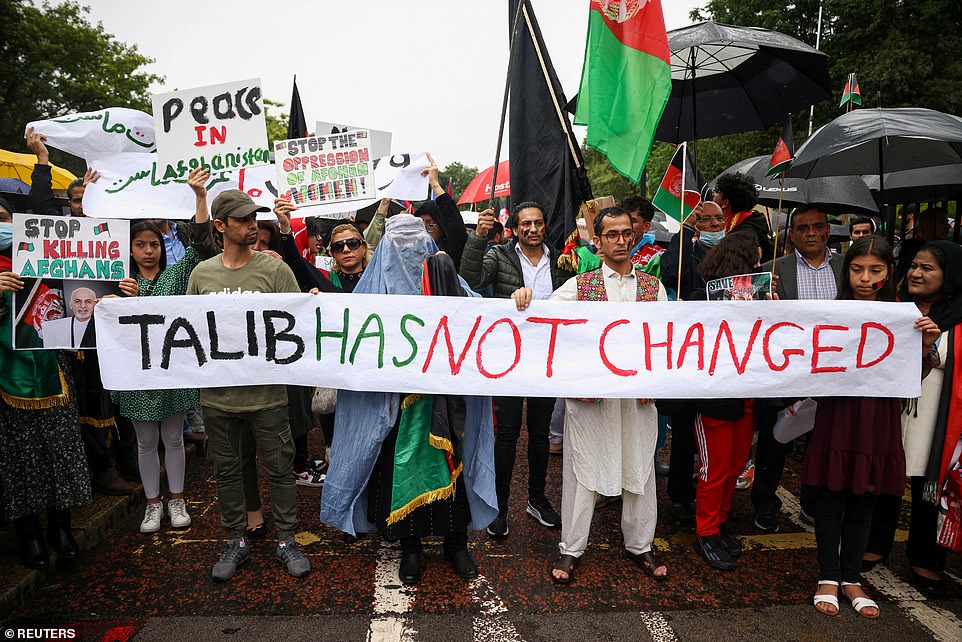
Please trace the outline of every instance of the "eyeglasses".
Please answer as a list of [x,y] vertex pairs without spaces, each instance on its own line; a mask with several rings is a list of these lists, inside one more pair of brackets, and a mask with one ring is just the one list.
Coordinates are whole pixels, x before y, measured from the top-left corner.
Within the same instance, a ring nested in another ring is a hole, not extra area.
[[339,253],[345,251],[345,249],[352,251],[360,247],[362,243],[361,239],[353,238],[332,242],[330,245],[330,251]]
[[607,232],[602,235],[609,243],[616,243],[622,239],[630,243],[635,235],[632,229],[620,232],[614,231]]
[[724,216],[706,216],[704,217],[696,217],[696,222],[703,223],[725,223],[726,220]]

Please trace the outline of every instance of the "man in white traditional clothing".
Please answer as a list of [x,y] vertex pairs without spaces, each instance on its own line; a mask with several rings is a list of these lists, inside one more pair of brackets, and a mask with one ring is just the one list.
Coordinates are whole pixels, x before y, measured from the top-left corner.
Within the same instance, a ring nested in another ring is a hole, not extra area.
[[[562,519],[562,538],[559,546],[560,556],[551,572],[552,581],[565,584],[573,579],[575,566],[586,549],[597,495],[623,497],[622,526],[627,557],[657,581],[667,577],[667,568],[653,556],[652,546],[657,518],[654,459],[658,428],[656,408],[649,400],[629,399],[569,399],[566,404],[561,515]],[[551,300],[636,302],[668,300],[660,281],[646,274],[630,262],[633,233],[631,217],[624,209],[614,207],[601,210],[594,222],[594,243],[603,257],[602,267],[570,279],[553,293]],[[530,290],[520,289],[513,297],[519,308],[524,309],[530,301]]]

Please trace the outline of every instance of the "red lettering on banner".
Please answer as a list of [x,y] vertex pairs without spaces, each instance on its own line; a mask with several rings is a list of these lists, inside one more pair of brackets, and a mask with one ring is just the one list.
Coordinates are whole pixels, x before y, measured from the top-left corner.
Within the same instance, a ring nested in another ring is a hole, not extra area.
[[601,359],[610,372],[619,376],[627,377],[637,375],[637,370],[623,369],[616,367],[608,358],[605,346],[606,338],[610,330],[620,325],[631,323],[626,319],[620,319],[609,324],[602,332],[599,341],[599,351]]
[[218,128],[211,126],[209,132],[210,130],[210,144],[213,145],[220,143],[226,143],[226,139],[227,135],[226,126],[221,126],[218,132]]
[[[695,323],[689,327],[684,341],[679,351],[677,366],[678,369],[682,369],[689,347],[697,347],[698,363],[698,371],[704,370],[704,331],[703,324],[699,323]],[[693,340],[693,336],[697,331],[697,339]]]
[[833,345],[823,346],[819,343],[821,331],[849,331],[849,327],[837,325],[815,325],[812,336],[813,350],[811,364],[811,370],[812,374],[819,373],[844,372],[848,369],[843,366],[819,366],[819,355],[823,352],[841,352],[844,348]]
[[770,343],[772,334],[779,329],[783,327],[791,327],[799,330],[804,331],[803,327],[791,322],[779,322],[772,325],[766,332],[763,338],[763,351],[764,357],[770,369],[777,372],[785,370],[788,367],[791,356],[800,355],[804,355],[804,350],[799,348],[789,348],[782,351],[784,362],[780,365],[776,365],[773,360],[770,349]]
[[50,259],[57,259],[61,258],[58,250],[59,246],[59,241],[46,239],[44,241],[43,257]]
[[422,373],[426,373],[431,362],[438,339],[443,328],[446,345],[448,352],[448,359],[452,375],[458,375],[464,360],[477,332],[481,320],[481,316],[477,317],[473,327],[459,357],[455,361],[454,350],[448,324],[448,316],[441,317],[435,331],[431,342],[426,360],[422,369]]
[[526,321],[539,324],[547,324],[551,326],[546,363],[546,377],[551,378],[553,374],[553,360],[555,349],[558,327],[562,326],[581,324],[587,323],[587,319],[565,319],[559,318],[527,317]]
[[[878,364],[886,358],[892,353],[894,346],[894,334],[886,327],[878,323],[872,322],[864,322],[861,327],[861,336],[857,352],[856,367],[860,369],[871,367]],[[887,345],[881,356],[867,363],[863,362],[864,351],[869,329],[874,329],[883,332],[887,338]]]
[[[520,361],[521,353],[521,338],[519,329],[514,322],[507,318],[503,318],[496,321],[483,333],[478,342],[476,357],[476,362],[479,373],[490,379],[495,379],[503,377],[514,369]],[[488,335],[499,325],[503,323],[509,324],[512,334],[515,352],[514,360],[508,368],[500,373],[491,373],[484,368],[482,362],[482,352],[483,344]]]
[[666,348],[666,361],[668,370],[672,370],[672,361],[671,357],[672,353],[673,322],[668,321],[666,331],[666,342],[652,343],[651,339],[649,323],[643,323],[643,328],[645,343],[645,366],[648,371],[652,371],[651,356],[652,348]]
[[204,146],[207,144],[204,138],[204,134],[207,128],[203,125],[198,125],[194,127],[197,139],[194,143],[195,146],[200,147]]
[[762,321],[758,319],[753,326],[745,351],[740,361],[735,348],[734,341],[729,324],[726,320],[722,320],[717,334],[711,361],[709,368],[709,376],[713,375],[716,368],[721,339],[723,334],[727,339],[729,350],[736,370],[739,375],[744,374],[749,359],[753,349],[754,343],[760,329]]

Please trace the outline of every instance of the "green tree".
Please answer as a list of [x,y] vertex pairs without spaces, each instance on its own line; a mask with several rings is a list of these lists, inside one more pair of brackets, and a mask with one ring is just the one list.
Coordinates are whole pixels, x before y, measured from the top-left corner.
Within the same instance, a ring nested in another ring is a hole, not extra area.
[[453,197],[457,200],[471,181],[479,172],[478,168],[466,166],[459,162],[455,161],[448,164],[439,172],[439,179],[441,184],[446,190],[449,180],[451,182]]
[[24,0],[8,0],[0,3],[0,55],[4,68],[0,78],[0,147],[21,152],[24,148],[23,133],[25,123],[73,112],[90,111],[118,105],[150,112],[149,86],[164,79],[143,69],[154,60],[139,53],[137,47],[120,42],[106,32],[101,24],[91,25],[87,18],[88,8],[70,0],[57,4],[43,3],[39,8]]
[[[285,140],[287,137],[289,115],[280,110],[285,104],[265,98],[263,101],[266,126],[268,137],[268,148],[273,149],[273,143],[277,140]],[[276,108],[281,112],[278,116],[273,116],[270,112],[271,107]]]

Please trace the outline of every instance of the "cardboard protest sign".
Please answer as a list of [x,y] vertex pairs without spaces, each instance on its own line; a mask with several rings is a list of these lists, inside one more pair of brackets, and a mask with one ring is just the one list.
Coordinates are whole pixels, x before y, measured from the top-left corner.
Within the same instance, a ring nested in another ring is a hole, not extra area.
[[756,273],[739,275],[712,280],[706,282],[706,291],[709,300],[718,301],[737,301],[766,300],[771,293],[771,285],[772,281],[770,272],[760,272]]
[[[100,218],[155,218],[188,219],[194,214],[194,196],[187,184],[187,176],[167,179],[158,174],[155,154],[128,154],[110,155],[90,161],[90,166],[100,171],[101,179],[86,186],[83,203],[84,210],[88,215]],[[427,178],[420,173],[429,164],[424,151],[375,159],[371,162],[377,193],[375,197],[352,202],[347,206],[338,203],[317,206],[294,212],[294,217],[317,216],[325,218],[343,218],[353,210],[362,208],[386,197],[407,200],[422,199],[427,192]],[[260,205],[272,207],[278,194],[276,173],[274,165],[263,165],[234,171],[213,172],[207,186],[209,200],[225,189],[242,189]],[[265,220],[274,219],[273,213],[263,213],[258,216]]]
[[314,131],[316,136],[322,136],[352,131],[365,130],[369,132],[369,136],[371,148],[371,153],[374,158],[382,158],[391,154],[392,133],[387,131],[321,121],[317,121],[316,126]]
[[100,280],[117,281],[126,277],[128,273],[130,246],[129,230],[130,224],[128,220],[105,220],[83,217],[53,217],[16,213],[13,218],[13,270],[23,277],[86,280]]
[[46,145],[88,160],[110,154],[121,153],[148,153],[156,150],[153,117],[141,111],[119,107],[115,107],[96,111],[67,115],[56,118],[29,122],[25,129],[33,127],[36,132],[44,135]]
[[269,163],[265,117],[259,78],[153,95],[152,99],[158,154],[156,175],[166,180],[186,177],[192,169],[200,166],[209,167],[213,171],[233,170]]
[[344,203],[373,198],[375,194],[375,186],[369,136],[367,129],[351,132],[278,141],[274,142],[275,164],[278,181],[294,204],[300,207],[308,207],[321,204]]
[[510,300],[470,298],[295,293],[115,299],[103,300],[96,310],[98,345],[111,353],[110,366],[101,370],[104,386],[111,389],[144,389],[275,384],[310,385],[356,390],[511,396],[642,398],[726,398],[836,395],[914,397],[920,393],[921,335],[912,325],[920,313],[910,304],[839,301],[801,301],[616,303],[535,301],[521,313]]
[[97,347],[93,316],[99,299],[110,294],[120,294],[115,282],[106,282],[26,278],[24,289],[14,295],[14,314],[10,316],[13,327],[13,347],[17,350],[58,349],[89,349]]

